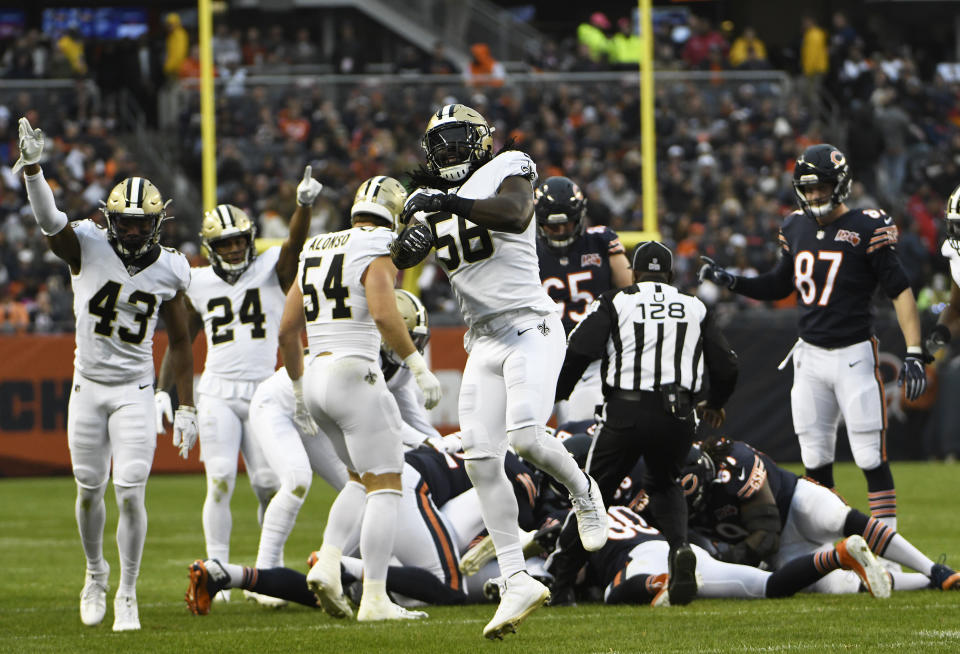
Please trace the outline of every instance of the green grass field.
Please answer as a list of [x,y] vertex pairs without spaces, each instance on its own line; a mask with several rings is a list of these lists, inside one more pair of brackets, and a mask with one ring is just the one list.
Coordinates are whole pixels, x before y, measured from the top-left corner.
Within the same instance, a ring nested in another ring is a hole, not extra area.
[[[960,593],[933,591],[895,593],[889,601],[877,601],[868,596],[806,596],[766,601],[702,600],[688,606],[654,610],[648,607],[607,607],[600,605],[541,609],[522,625],[518,633],[498,643],[485,642],[480,631],[495,609],[492,605],[430,609],[430,620],[415,623],[363,625],[335,619],[298,605],[272,611],[243,601],[239,590],[234,590],[231,604],[216,604],[212,613],[202,618],[191,615],[183,602],[187,564],[204,553],[200,516],[205,487],[202,476],[155,476],[146,487],[150,524],[138,591],[142,631],[113,634],[112,598],[120,574],[115,543],[116,510],[109,490],[106,555],[112,569],[107,617],[99,627],[85,628],[79,620],[78,600],[84,574],[84,561],[73,516],[74,487],[72,478],[0,479],[0,560],[4,569],[0,590],[0,654],[15,652],[381,652],[551,652],[766,652],[885,651],[960,652]],[[901,532],[932,559],[946,552],[949,564],[960,565],[960,466],[935,463],[896,463],[893,467],[898,489]],[[332,492],[318,479],[286,548],[288,565],[304,571],[307,553],[318,546]],[[254,561],[258,536],[254,498],[244,477],[239,479],[233,503],[233,560],[242,564]],[[857,508],[866,508],[863,476],[849,463],[837,467],[838,488]]]

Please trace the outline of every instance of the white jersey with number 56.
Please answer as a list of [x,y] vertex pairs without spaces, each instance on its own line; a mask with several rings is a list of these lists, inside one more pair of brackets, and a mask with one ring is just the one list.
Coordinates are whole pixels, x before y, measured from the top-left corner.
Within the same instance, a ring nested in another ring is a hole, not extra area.
[[364,226],[313,237],[305,244],[301,253],[297,282],[302,292],[307,329],[308,343],[311,353],[331,352],[336,356],[360,356],[374,361],[378,360],[381,334],[369,312],[362,277],[367,268],[379,256],[389,256],[389,248],[396,234],[387,227]]
[[88,219],[72,224],[82,251],[80,273],[72,276],[76,333],[75,368],[84,378],[107,384],[135,381],[154,374],[153,336],[161,304],[187,288],[190,278],[190,266],[184,255],[175,249],[160,247],[157,260],[138,271],[128,270],[108,241],[107,232]]
[[[441,212],[428,215],[420,213],[417,217],[431,227],[435,238],[436,258],[445,269],[459,303],[464,321],[469,327],[499,314],[520,309],[529,309],[546,314],[560,310],[541,286],[536,245],[536,223],[532,219],[524,232],[519,234],[490,230],[456,215]],[[475,171],[461,187],[449,191],[468,199],[486,199],[496,195],[505,179],[512,176],[521,176],[535,183],[537,178],[536,165],[524,152],[509,150],[498,155]]]

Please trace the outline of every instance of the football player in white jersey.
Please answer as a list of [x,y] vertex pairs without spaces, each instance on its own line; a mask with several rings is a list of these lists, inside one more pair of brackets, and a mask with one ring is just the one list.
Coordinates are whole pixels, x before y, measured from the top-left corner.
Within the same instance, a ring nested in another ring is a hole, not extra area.
[[105,230],[89,219],[69,224],[67,216],[55,206],[54,196],[38,164],[43,152],[44,134],[22,117],[19,123],[19,158],[12,171],[23,168],[29,203],[53,253],[70,265],[76,320],[75,373],[68,408],[67,434],[72,466],[78,489],[75,512],[87,564],[80,604],[81,622],[92,627],[104,619],[110,567],[103,557],[104,495],[111,468],[119,515],[117,536],[121,573],[114,604],[114,631],[140,630],[136,586],[147,528],[144,494],[156,447],[153,398],[153,336],[158,316],[162,316],[169,336],[172,371],[180,396],[185,399],[174,416],[174,442],[185,454],[196,440],[198,427],[192,400],[193,373],[184,292],[189,282],[189,263],[179,251],[157,245],[166,205],[156,187],[143,177],[126,178],[112,189],[103,208],[107,226]]
[[954,334],[960,333],[960,186],[957,186],[948,198],[944,216],[945,220],[946,238],[941,249],[942,254],[949,262],[952,280],[950,302],[942,312],[935,327],[926,340],[926,346],[931,355],[935,353],[950,342]]
[[[289,291],[280,330],[280,350],[293,386],[297,403],[296,416],[301,425],[311,416],[332,441],[351,478],[333,503],[316,563],[306,578],[326,611],[337,618],[351,616],[352,610],[344,597],[340,579],[340,558],[358,516],[362,514],[360,550],[364,563],[363,594],[356,618],[361,621],[421,618],[426,614],[408,611],[394,604],[385,593],[386,574],[396,528],[401,491],[402,452],[400,411],[378,364],[381,337],[412,372],[425,397],[426,408],[432,408],[440,399],[440,386],[411,339],[396,302],[394,288],[397,271],[388,253],[395,236],[395,218],[402,208],[407,193],[396,179],[379,175],[363,182],[351,211],[352,228],[311,238],[302,251],[298,284]],[[310,357],[305,372],[301,335],[306,327]]]
[[[327,435],[319,431],[311,421],[302,429],[294,420],[296,405],[292,384],[285,368],[281,368],[257,388],[250,406],[250,420],[252,431],[273,471],[278,475],[281,483],[281,493],[288,492],[303,501],[311,485],[314,471],[339,492],[348,480],[346,467],[338,457]],[[380,364],[387,386],[397,403],[402,420],[402,441],[406,447],[416,447],[426,441],[441,448],[442,437],[430,423],[422,398],[411,372],[388,346],[381,345]],[[257,568],[264,569],[282,566],[284,545],[294,525],[296,514],[274,511],[277,495],[269,505],[264,516],[256,564]],[[413,295],[403,289],[395,289],[397,304],[414,344],[421,354],[429,338],[428,318],[423,304]],[[274,601],[257,599],[273,606]],[[349,552],[355,547],[347,546],[343,550]]]
[[[255,243],[256,227],[243,209],[224,203],[205,214],[200,235],[211,265],[193,269],[187,294],[192,339],[201,328],[206,332],[207,352],[204,370],[197,389],[201,455],[207,479],[207,493],[201,514],[208,557],[228,562],[232,524],[230,504],[236,481],[238,454],[243,455],[251,486],[259,501],[259,520],[281,484],[250,433],[249,407],[255,388],[275,371],[277,358],[277,333],[285,295],[296,275],[298,258],[308,232],[312,206],[322,189],[308,164],[297,188],[297,207],[290,220],[288,239],[280,246],[274,246],[257,256]],[[157,431],[163,432],[163,415],[169,416],[171,402],[166,390],[170,381],[162,365],[157,394]],[[275,510],[296,515],[302,500],[289,492],[277,497]]]
[[425,258],[432,247],[448,276],[469,329],[464,342],[468,356],[459,395],[459,418],[468,474],[480,497],[484,522],[492,538],[507,589],[492,620],[483,628],[486,638],[500,638],[550,598],[548,589],[526,573],[517,524],[518,507],[503,466],[508,443],[524,458],[563,483],[571,493],[584,546],[591,551],[600,549],[607,540],[606,514],[597,484],[583,473],[557,439],[548,436],[544,427],[552,412],[554,391],[565,351],[565,338],[558,308],[541,285],[535,240],[534,201],[535,163],[523,152],[507,149],[494,157],[491,129],[479,112],[458,103],[441,107],[430,119],[422,142],[428,166],[413,175],[420,188],[407,201],[401,220],[407,226],[391,248],[393,259],[399,268],[409,268]]

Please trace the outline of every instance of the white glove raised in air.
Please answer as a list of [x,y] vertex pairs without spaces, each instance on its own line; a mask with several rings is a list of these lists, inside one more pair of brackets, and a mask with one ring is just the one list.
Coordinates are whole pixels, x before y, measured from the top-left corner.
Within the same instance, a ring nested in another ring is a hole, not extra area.
[[156,420],[156,430],[157,434],[162,434],[166,431],[164,422],[164,418],[172,425],[174,420],[173,413],[172,402],[169,393],[159,389],[155,394]]
[[297,204],[300,206],[312,206],[323,189],[323,184],[316,180],[312,176],[312,165],[306,165],[303,178],[297,186]]
[[312,437],[317,435],[319,431],[318,427],[315,422],[305,404],[303,394],[302,378],[296,380],[292,380],[295,400],[295,410],[293,418],[295,425],[300,432],[304,435]]
[[173,446],[179,448],[181,457],[187,460],[190,450],[196,442],[198,438],[199,430],[196,408],[192,406],[185,405],[178,408],[175,413],[173,423]]
[[442,394],[440,384],[437,378],[427,367],[422,355],[417,351],[415,351],[404,359],[404,363],[412,372],[418,385],[423,393],[425,398],[425,408],[432,409],[439,403]]
[[26,117],[19,118],[19,149],[20,155],[18,159],[12,167],[12,172],[17,173],[23,166],[39,163],[44,149],[44,134],[39,128],[33,129]]

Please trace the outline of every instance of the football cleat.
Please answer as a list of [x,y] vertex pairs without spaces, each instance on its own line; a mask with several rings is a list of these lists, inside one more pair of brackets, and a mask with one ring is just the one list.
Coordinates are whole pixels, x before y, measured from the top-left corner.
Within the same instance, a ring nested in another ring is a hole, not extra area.
[[586,497],[570,497],[578,522],[578,530],[582,544],[587,551],[596,551],[600,549],[606,544],[608,533],[608,520],[601,493],[595,480],[588,475],[589,487]]
[[956,572],[945,564],[946,556],[942,555],[937,562],[932,566],[929,577],[932,587],[944,590],[960,590],[960,573]]
[[286,607],[288,605],[288,601],[280,598],[265,595],[244,589],[243,592],[243,596],[247,601],[254,602],[264,607],[277,609]]
[[340,574],[340,567],[338,562],[324,562],[314,551],[309,559],[314,561],[306,577],[307,585],[316,596],[322,609],[332,617],[337,618],[348,618],[353,616],[353,611],[343,592]]
[[122,596],[118,594],[115,598],[114,604],[115,620],[112,629],[114,632],[139,630],[141,629],[138,613],[138,606],[136,597],[132,595],[128,595]]
[[669,552],[669,574],[668,589],[669,601],[671,605],[684,605],[689,603],[695,598],[698,588],[696,573],[696,555],[687,543]]
[[189,581],[188,588],[185,594],[185,600],[191,612],[197,615],[206,615],[210,612],[213,597],[222,589],[221,582],[225,583],[229,581],[229,577],[216,558],[207,561],[196,560],[188,566],[188,575]]
[[877,598],[889,598],[891,593],[891,586],[890,577],[871,550],[864,539],[858,535],[852,535],[837,544],[835,548],[842,568],[856,573],[871,594]]
[[109,565],[104,572],[97,572],[86,570],[85,583],[80,596],[80,613],[82,624],[89,626],[94,626],[100,624],[105,616],[106,608],[106,596],[108,589]]
[[658,575],[652,576],[647,580],[647,586],[655,595],[649,604],[653,607],[666,607],[670,606],[669,586],[669,574],[662,573]]
[[534,611],[550,599],[550,592],[548,588],[534,579],[524,570],[511,576],[505,583],[505,591],[501,591],[501,600],[493,619],[484,627],[483,636],[489,639],[501,639],[505,633],[515,633],[516,627]]
[[462,573],[467,576],[475,575],[486,563],[494,559],[496,555],[494,545],[491,537],[488,534],[481,539],[463,555],[460,561],[459,568]]
[[428,614],[422,611],[411,611],[394,603],[384,594],[374,597],[368,597],[369,592],[362,597],[357,614],[357,621],[362,622],[367,622],[391,620],[414,620],[426,618]]

